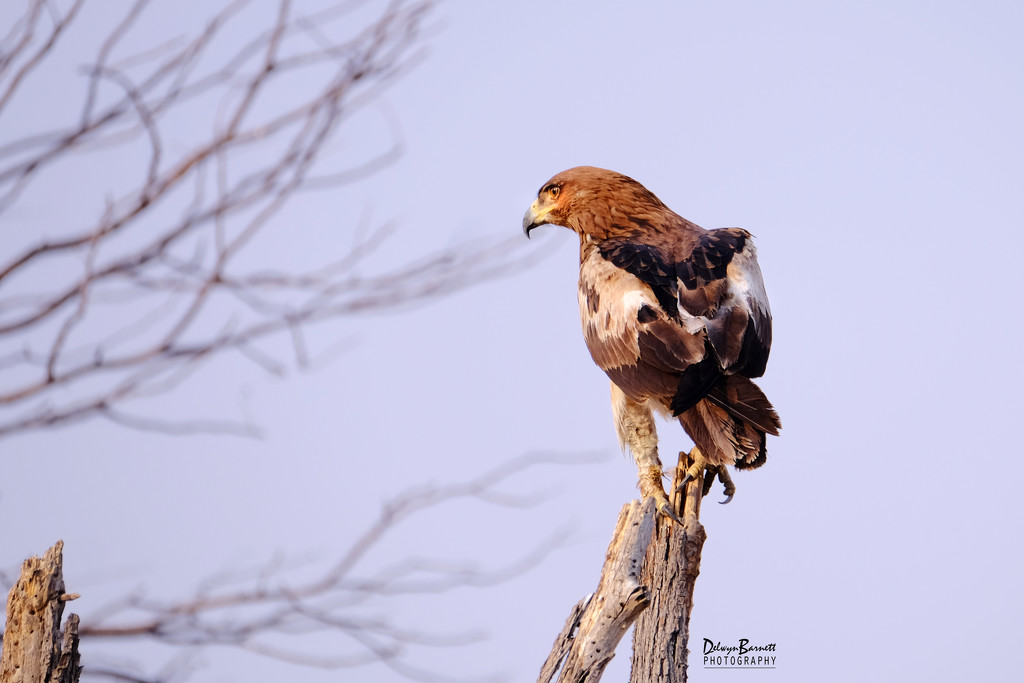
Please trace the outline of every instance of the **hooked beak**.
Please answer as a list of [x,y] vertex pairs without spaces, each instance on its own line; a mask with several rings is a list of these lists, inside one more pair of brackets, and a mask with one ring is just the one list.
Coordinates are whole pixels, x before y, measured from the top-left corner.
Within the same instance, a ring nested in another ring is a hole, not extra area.
[[540,198],[533,202],[524,215],[523,220],[523,227],[524,233],[529,239],[531,230],[548,222],[546,218],[552,207],[539,208]]

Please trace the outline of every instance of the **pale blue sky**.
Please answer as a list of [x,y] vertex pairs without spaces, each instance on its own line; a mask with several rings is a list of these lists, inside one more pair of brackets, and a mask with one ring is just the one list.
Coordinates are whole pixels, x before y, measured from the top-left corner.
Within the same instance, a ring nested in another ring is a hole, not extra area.
[[[705,227],[742,226],[755,234],[775,321],[775,342],[763,387],[785,425],[763,469],[735,476],[739,491],[730,506],[705,505],[706,542],[691,626],[693,638],[766,640],[778,643],[776,671],[706,672],[690,657],[694,681],[1009,680],[1019,669],[1011,657],[1022,629],[1021,495],[1019,318],[1024,98],[1024,6],[1013,2],[708,3],[478,2],[441,2],[425,60],[340,133],[331,153],[342,157],[397,124],[407,151],[398,164],[343,192],[306,196],[286,214],[314,237],[264,257],[296,260],[329,249],[361,215],[400,220],[405,237],[390,248],[403,259],[463,240],[514,235],[541,182],[567,166],[598,165],[633,175],[675,210]],[[10,566],[64,538],[67,580],[82,614],[139,584],[163,596],[181,596],[211,571],[259,563],[275,552],[331,557],[399,490],[424,482],[459,481],[532,449],[606,454],[598,465],[540,468],[516,484],[552,495],[529,511],[494,511],[477,504],[454,505],[400,536],[374,563],[437,552],[500,567],[564,526],[569,539],[533,571],[506,584],[391,605],[400,623],[449,629],[485,628],[491,639],[468,648],[416,651],[421,666],[532,681],[572,603],[593,589],[619,507],[635,495],[635,467],[617,454],[605,376],[592,363],[582,342],[576,307],[577,245],[568,230],[538,229],[527,248],[548,254],[534,267],[431,304],[312,329],[309,342],[320,349],[347,338],[353,349],[315,373],[267,379],[245,362],[224,359],[157,409],[175,417],[245,409],[267,432],[263,441],[203,436],[172,438],[94,423],[0,440],[0,566]],[[54,178],[38,197],[68,197],[59,205],[30,199],[0,231],[6,244],[44,235],[90,200],[104,178],[87,172],[80,178]],[[31,105],[1,125],[4,140],[16,136],[58,104],[63,81],[35,90]],[[300,680],[401,681],[385,669],[299,671]],[[192,681],[228,681],[240,656],[209,651]],[[292,678],[283,665],[259,659],[246,665],[250,680]],[[663,455],[689,446],[677,425],[663,424]],[[624,646],[603,680],[626,680],[629,654]],[[70,79],[83,60],[69,57],[51,78]],[[105,21],[94,6],[78,29]],[[63,493],[40,502],[56,477]]]

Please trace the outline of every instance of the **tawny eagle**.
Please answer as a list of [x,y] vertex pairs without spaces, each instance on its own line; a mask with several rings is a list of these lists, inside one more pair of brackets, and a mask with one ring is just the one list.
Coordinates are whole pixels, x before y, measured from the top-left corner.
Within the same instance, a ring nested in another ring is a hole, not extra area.
[[662,468],[658,455],[654,411],[677,418],[698,449],[698,463],[720,474],[730,500],[733,488],[724,467],[757,468],[766,461],[766,434],[778,435],[780,421],[769,400],[750,379],[764,374],[772,340],[771,314],[751,234],[741,228],[704,229],[676,214],[641,184],[625,175],[594,167],[576,167],[557,174],[544,184],[522,220],[525,234],[542,224],[558,224],[576,232],[580,240],[579,304],[584,338],[594,361],[610,377],[614,422],[621,446],[630,450],[638,465],[641,495],[654,498],[659,510],[673,517],[662,483]]

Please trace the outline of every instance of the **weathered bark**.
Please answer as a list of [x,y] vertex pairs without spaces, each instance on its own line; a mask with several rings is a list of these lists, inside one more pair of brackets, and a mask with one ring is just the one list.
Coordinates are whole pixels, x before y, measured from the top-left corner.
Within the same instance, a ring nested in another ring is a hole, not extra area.
[[[681,683],[686,681],[688,625],[705,533],[699,521],[703,482],[702,473],[681,492],[673,492],[671,501],[683,525],[655,513],[652,500],[643,505],[635,500],[623,507],[608,551],[597,591],[574,606],[541,671],[538,683],[550,683],[564,660],[558,683],[597,683],[625,631],[635,620],[631,683]],[[685,451],[680,456],[673,481],[682,481],[690,461]]]
[[652,500],[644,504],[634,500],[623,507],[608,551],[597,590],[575,605],[541,671],[538,683],[547,683],[552,680],[564,659],[558,679],[559,683],[597,682],[613,656],[617,645],[628,629],[648,604],[648,592],[640,582],[640,570],[652,538],[656,516]]
[[[651,594],[651,605],[638,619],[634,630],[631,683],[685,683],[687,676],[689,625],[695,582],[699,573],[701,552],[707,534],[699,521],[703,482],[703,474],[687,484],[683,501],[683,492],[675,492],[672,502],[683,521],[683,525],[669,522],[663,518],[659,520],[655,537],[650,545],[640,580]],[[673,481],[682,481],[690,461],[685,453],[681,453]]]
[[77,598],[77,594],[66,594],[62,573],[62,540],[58,542],[41,557],[32,557],[24,562],[19,580],[8,595],[6,625],[0,657],[0,683],[77,683],[81,672],[78,648],[78,616],[71,613],[62,635],[60,625],[65,602]]

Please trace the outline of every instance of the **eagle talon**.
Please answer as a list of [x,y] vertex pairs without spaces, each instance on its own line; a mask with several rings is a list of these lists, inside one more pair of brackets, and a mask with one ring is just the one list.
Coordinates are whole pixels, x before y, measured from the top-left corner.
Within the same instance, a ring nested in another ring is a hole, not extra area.
[[[712,471],[712,468],[708,466],[706,460],[697,448],[694,448],[691,454],[693,461],[689,468],[686,469],[685,475],[681,483],[677,485],[676,490],[680,491],[691,481],[695,480],[700,473],[704,471]],[[707,479],[704,483],[704,490],[703,495],[706,495],[708,484]]]
[[641,495],[644,500],[653,499],[657,512],[682,525],[683,523],[674,510],[666,494],[662,484],[662,469],[660,464],[652,464],[640,469],[639,484]]
[[731,478],[725,465],[719,465],[716,469],[719,478],[723,485],[724,491],[726,498],[724,501],[720,501],[720,504],[727,504],[732,501],[733,498],[736,491],[735,485]]
[[696,474],[703,468],[705,476],[703,484],[702,497],[709,494],[716,476],[722,482],[726,499],[718,502],[723,505],[729,503],[733,500],[736,489],[735,485],[731,478],[725,465],[708,465],[700,455],[687,471],[683,479],[675,488],[676,491],[682,491],[688,483],[696,478]]
[[658,503],[656,511],[682,526],[684,525],[683,521],[677,515],[668,501],[662,503]]

